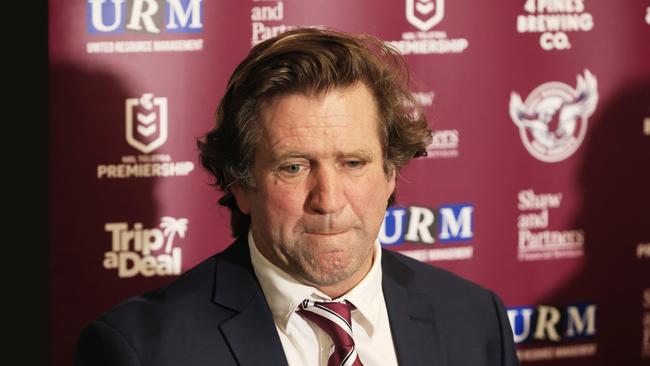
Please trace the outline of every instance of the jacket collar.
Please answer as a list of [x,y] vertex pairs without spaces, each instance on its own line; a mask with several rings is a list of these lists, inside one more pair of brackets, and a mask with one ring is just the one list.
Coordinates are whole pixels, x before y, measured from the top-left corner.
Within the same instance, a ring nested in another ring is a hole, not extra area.
[[239,365],[245,366],[268,365],[279,365],[288,366],[281,342],[276,329],[270,310],[255,276],[250,260],[249,250],[245,238],[239,238],[216,259],[215,284],[213,301],[217,304],[235,312],[234,316],[221,323],[219,327]]

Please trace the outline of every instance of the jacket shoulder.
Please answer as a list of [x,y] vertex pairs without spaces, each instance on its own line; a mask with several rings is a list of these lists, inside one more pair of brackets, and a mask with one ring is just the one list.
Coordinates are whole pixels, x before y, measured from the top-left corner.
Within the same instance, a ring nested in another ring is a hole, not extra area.
[[394,251],[385,250],[382,254],[385,258],[384,263],[384,270],[394,273],[401,273],[402,278],[407,278],[409,282],[409,287],[414,290],[429,295],[439,297],[443,293],[447,296],[465,296],[469,295],[480,296],[484,296],[489,295],[490,291],[483,287],[475,283],[447,270],[424,263]]

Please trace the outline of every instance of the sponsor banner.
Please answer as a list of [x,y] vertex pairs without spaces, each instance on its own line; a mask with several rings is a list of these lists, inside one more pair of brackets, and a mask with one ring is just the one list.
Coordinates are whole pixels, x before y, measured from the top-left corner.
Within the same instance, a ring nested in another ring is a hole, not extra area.
[[[432,159],[439,159],[454,158],[459,156],[460,132],[456,129],[437,129],[432,131],[432,139],[431,143],[427,148],[427,154],[425,158]],[[434,91],[420,91],[418,92],[413,92],[412,94],[419,108],[415,110],[417,113],[432,107],[435,95]]]
[[432,139],[431,144],[426,148],[427,154],[426,158],[432,159],[447,158],[455,158],[459,156],[460,132],[454,128],[449,130],[436,130],[432,131]]
[[636,250],[636,257],[639,259],[650,259],[650,243],[641,243],[637,245]]
[[138,98],[128,98],[125,102],[125,141],[139,154],[135,155],[123,155],[119,163],[109,163],[97,165],[97,179],[149,178],[156,177],[188,176],[194,169],[194,163],[190,161],[173,161],[171,155],[164,153],[153,153],[163,146],[168,140],[168,99],[164,97],[157,97],[152,93],[144,93]]
[[251,26],[252,32],[251,45],[253,46],[265,40],[298,27],[297,25],[289,25],[284,23],[285,15],[285,4],[283,1],[269,0],[253,0],[253,5],[251,9]]
[[470,243],[474,237],[473,229],[474,221],[474,206],[470,204],[451,204],[433,208],[416,206],[388,208],[379,233],[379,242],[386,247],[399,247],[405,244],[415,244],[422,247],[412,250],[400,250],[401,253],[422,261],[454,260],[469,259],[473,256],[473,248]]
[[[195,37],[203,32],[204,24],[204,0],[88,0],[86,17],[87,25],[87,33],[91,40],[86,43],[86,53],[91,54],[170,52],[190,52],[203,50],[203,39]],[[110,36],[117,39],[101,39]],[[142,36],[154,38],[142,39]]]
[[517,16],[516,25],[517,32],[522,34],[527,33],[540,34],[539,41],[539,45],[544,51],[563,50],[568,50],[572,48],[569,36],[569,32],[590,32],[594,27],[594,18],[591,13],[586,11],[586,0],[525,0],[523,7],[524,13]]
[[509,307],[507,312],[518,354],[520,361],[531,361],[594,356],[598,350],[595,341],[598,331],[597,327],[598,305],[594,303],[579,303],[565,306],[543,305]]
[[578,74],[576,88],[560,82],[547,82],[534,89],[528,96],[524,103],[518,93],[512,92],[510,100],[509,111],[513,122],[519,128],[520,136],[525,148],[535,158],[543,162],[552,163],[563,161],[575,153],[582,143],[586,135],[588,119],[595,110],[598,100],[597,81],[594,75],[585,69],[584,76]]
[[445,17],[445,0],[405,0],[405,19],[412,28],[403,32],[400,40],[388,40],[387,42],[394,47],[403,55],[444,54],[458,54],[462,53],[469,47],[469,43],[467,39],[462,37],[453,38],[448,36],[446,31],[442,27],[438,27]]
[[185,237],[189,222],[188,218],[176,218],[169,216],[163,216],[158,227],[146,228],[139,222],[132,225],[126,222],[110,222],[105,224],[105,231],[110,237],[110,249],[104,253],[102,264],[106,270],[115,270],[118,278],[131,278],[137,276],[149,277],[154,276],[167,276],[180,275],[182,267],[182,251],[176,239]]
[[641,323],[642,334],[641,339],[641,358],[646,359],[650,359],[650,288],[648,288],[643,291],[643,299],[641,307],[643,308],[643,313]]
[[520,213],[517,220],[518,234],[518,260],[523,261],[530,261],[582,257],[584,252],[585,234],[583,230],[575,229],[550,229],[550,214],[561,207],[563,194],[559,192],[553,193],[537,193],[532,189],[525,189],[518,192],[518,202],[517,207]]

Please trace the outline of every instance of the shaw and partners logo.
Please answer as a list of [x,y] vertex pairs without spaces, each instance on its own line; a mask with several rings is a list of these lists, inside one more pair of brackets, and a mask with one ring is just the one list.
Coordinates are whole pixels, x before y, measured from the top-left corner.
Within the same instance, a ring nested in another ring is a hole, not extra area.
[[508,309],[507,312],[515,343],[519,346],[518,353],[520,361],[529,361],[592,356],[596,354],[597,347],[595,340],[597,333],[597,319],[598,305],[593,303],[581,303],[561,307],[557,306],[545,305],[513,307]]
[[580,229],[553,228],[550,224],[552,214],[561,209],[563,197],[562,192],[546,193],[535,192],[532,188],[519,191],[517,198],[517,207],[520,213],[517,220],[518,236],[518,260],[523,261],[531,261],[581,257],[584,253],[585,241],[585,232]]
[[[141,34],[149,35],[199,33],[203,31],[203,0],[87,0],[87,30],[90,35]],[[144,40],[133,40],[87,42],[86,47],[87,53],[119,53],[160,52],[171,51],[175,52],[198,51],[203,49],[203,39],[166,39]]]
[[194,163],[190,161],[173,161],[169,154],[162,153],[150,154],[166,144],[168,137],[168,100],[164,97],[157,97],[152,93],[144,93],[138,98],[128,98],[125,102],[125,139],[128,144],[142,154],[122,156],[120,164],[101,164],[97,166],[97,178],[126,178],[184,176],[190,175],[194,168]]
[[164,215],[161,219],[159,227],[145,229],[142,223],[136,223],[130,228],[127,222],[105,223],[105,231],[111,235],[111,250],[104,253],[103,265],[104,269],[116,269],[119,278],[128,278],[140,275],[146,277],[157,276],[180,275],[182,267],[181,248],[174,245],[176,237],[185,238],[189,219],[183,218],[178,219]]
[[547,82],[534,89],[528,96],[524,103],[518,93],[512,91],[509,107],[509,113],[514,123],[519,129],[520,136],[525,148],[532,156],[541,161],[549,163],[563,161],[572,155],[580,146],[586,134],[588,118],[594,113],[598,101],[597,80],[589,71],[585,69],[584,76],[578,75],[576,89],[562,82]]
[[440,243],[434,247],[421,249],[400,251],[404,254],[423,261],[467,259],[472,257],[474,248],[468,243],[473,237],[474,206],[467,204],[440,205],[437,209],[417,206],[388,208],[379,233],[379,240],[382,245],[396,247],[406,244],[419,244],[429,246]]

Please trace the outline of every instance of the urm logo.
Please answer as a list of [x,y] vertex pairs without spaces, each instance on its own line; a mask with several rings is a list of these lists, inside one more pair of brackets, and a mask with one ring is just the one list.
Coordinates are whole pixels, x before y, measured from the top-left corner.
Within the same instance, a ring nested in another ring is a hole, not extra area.
[[473,240],[473,218],[474,206],[464,204],[456,204],[454,205],[445,205],[435,209],[417,206],[388,208],[379,235],[380,242],[384,245],[398,245],[408,242],[424,244],[434,244],[437,240],[441,243],[449,243]]
[[[94,34],[116,34],[128,31],[160,34],[162,29],[170,33],[176,32],[180,33],[199,32],[203,31],[203,0],[146,0],[88,0],[87,15],[88,32]],[[164,9],[164,13],[160,9]]]
[[566,339],[575,340],[590,338],[597,334],[597,328],[596,317],[598,308],[596,304],[576,304],[563,307],[558,307],[546,305],[516,307],[506,310],[513,333],[515,343],[520,344],[535,341],[544,341],[559,342]]

